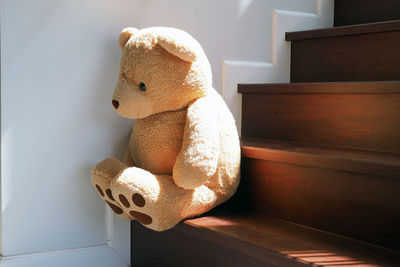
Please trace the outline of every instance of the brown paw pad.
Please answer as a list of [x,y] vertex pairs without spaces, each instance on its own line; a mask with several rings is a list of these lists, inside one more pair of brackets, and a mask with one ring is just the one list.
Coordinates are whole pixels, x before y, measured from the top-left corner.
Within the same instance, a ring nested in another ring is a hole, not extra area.
[[106,189],[106,193],[109,198],[113,201],[115,201],[114,197],[113,199],[112,191],[110,189]]
[[104,193],[100,186],[96,184],[95,186],[99,194],[103,197],[104,197]]
[[152,219],[151,217],[143,213],[135,211],[130,211],[129,213],[132,217],[136,218],[139,222],[145,225],[151,224],[153,220]]
[[107,203],[114,212],[119,215],[123,213],[123,210],[119,207],[107,201],[106,201]]
[[119,199],[122,204],[127,208],[131,207],[130,206],[130,204],[128,200],[124,195],[120,194],[119,195]]
[[132,200],[135,205],[139,207],[144,207],[145,205],[145,200],[141,194],[137,193],[136,193],[132,195]]

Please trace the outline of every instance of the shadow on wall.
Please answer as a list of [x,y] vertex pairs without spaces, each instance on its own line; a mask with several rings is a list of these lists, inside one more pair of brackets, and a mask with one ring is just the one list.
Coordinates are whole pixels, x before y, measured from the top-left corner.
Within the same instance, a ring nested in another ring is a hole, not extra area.
[[[88,137],[84,139],[92,139],[91,146],[93,149],[88,150],[87,158],[95,158],[96,160],[87,163],[81,167],[76,175],[80,179],[77,182],[81,183],[79,195],[87,194],[88,190],[96,195],[95,199],[99,200],[96,192],[91,183],[91,169],[98,163],[104,159],[110,157],[115,157],[122,160],[126,148],[128,144],[132,125],[134,124],[134,120],[127,119],[122,117],[115,112],[111,103],[112,99],[112,95],[118,78],[119,68],[119,63],[121,52],[118,43],[118,31],[113,38],[107,39],[103,45],[103,55],[101,67],[96,75],[94,75],[93,85],[96,90],[91,90],[92,95],[85,98],[90,102],[86,103],[87,115],[84,121],[89,121],[98,132],[98,136]],[[96,154],[96,147],[102,147],[105,152]],[[82,180],[82,177],[87,177],[87,179]]]
[[[114,39],[108,39],[104,46],[104,64],[97,75],[98,79],[94,83],[98,94],[94,94],[90,104],[89,109],[91,115],[88,119],[98,124],[99,129],[103,128],[104,131],[111,132],[111,136],[115,136],[115,139],[110,149],[110,157],[114,156],[122,159],[123,155],[128,144],[131,130],[134,120],[124,118],[117,114],[112,105],[112,95],[118,79],[119,69],[119,65],[121,53],[118,43],[119,32],[117,32]],[[121,123],[123,126],[123,136],[121,139]]]

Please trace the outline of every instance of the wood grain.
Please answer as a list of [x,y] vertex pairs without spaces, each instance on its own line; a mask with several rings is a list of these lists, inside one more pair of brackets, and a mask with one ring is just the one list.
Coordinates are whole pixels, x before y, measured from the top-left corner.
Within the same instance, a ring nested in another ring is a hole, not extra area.
[[257,159],[316,168],[332,169],[332,170],[379,176],[395,178],[400,179],[400,154],[371,152],[359,150],[352,150],[305,144],[272,140],[242,139],[241,142],[242,156],[249,159]]
[[361,94],[371,94],[394,93],[400,93],[400,81],[372,81],[364,82],[320,82],[298,83],[281,83],[247,84],[238,84],[238,92],[248,94],[257,94],[264,93],[271,94],[275,93],[284,94],[340,94],[344,93]]
[[355,24],[366,23],[381,21],[386,21],[391,20],[400,19],[400,1],[396,0],[380,0],[379,2],[375,0],[335,0],[334,15],[334,25],[339,26]]
[[255,245],[264,249],[307,264],[313,264],[318,266],[330,263],[340,265],[346,263],[339,263],[335,261],[353,261],[353,264],[389,265],[398,263],[400,259],[400,253],[365,244],[360,242],[299,225],[257,213],[231,214],[218,214],[185,221],[186,224],[201,228],[206,229]]
[[241,184],[247,190],[243,194],[247,195],[250,203],[248,209],[257,211],[275,217],[281,218],[305,225],[391,248],[400,250],[400,197],[398,189],[400,185],[400,178],[371,176],[367,175],[320,168],[300,166],[263,160],[243,158],[242,165],[243,174]]
[[258,214],[221,214],[217,213],[185,221],[171,230],[159,233],[145,228],[136,222],[132,222],[133,244],[134,254],[132,262],[134,266],[274,266],[343,265],[395,266],[399,259],[398,253],[322,232]]
[[248,265],[251,266],[305,266],[295,260],[289,259],[276,252],[266,250],[255,245],[229,236],[218,232],[192,226],[182,223],[170,230],[162,232],[156,232],[144,227],[134,220],[131,224],[132,240],[132,266],[219,266],[230,266],[239,267]]
[[393,93],[353,94],[321,94],[317,93],[311,94],[290,94],[273,92],[275,93],[243,94],[242,101],[242,138],[256,138],[298,142],[337,147],[396,153],[400,153],[400,94]]
[[352,81],[373,81],[400,80],[400,31],[393,31],[391,32],[375,33],[314,39],[292,41],[291,48],[291,82],[329,82]]

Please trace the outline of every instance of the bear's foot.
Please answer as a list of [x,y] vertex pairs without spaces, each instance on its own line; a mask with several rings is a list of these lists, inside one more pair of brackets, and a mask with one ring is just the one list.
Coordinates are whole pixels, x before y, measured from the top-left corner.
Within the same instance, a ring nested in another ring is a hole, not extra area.
[[130,167],[121,172],[111,183],[111,191],[115,193],[116,201],[119,202],[124,212],[133,217],[148,228],[158,231],[162,231],[171,228],[185,218],[185,210],[191,203],[194,190],[185,190],[175,185],[172,176],[166,175],[155,175],[142,169],[134,167]]
[[95,166],[92,170],[92,183],[103,200],[108,204],[115,214],[122,218],[126,220],[133,220],[134,218],[128,214],[124,212],[124,211],[121,207],[120,203],[117,202],[114,197],[114,194],[110,187],[110,184],[113,179],[122,169],[126,168],[126,166],[118,160],[113,158],[109,158],[104,160]]

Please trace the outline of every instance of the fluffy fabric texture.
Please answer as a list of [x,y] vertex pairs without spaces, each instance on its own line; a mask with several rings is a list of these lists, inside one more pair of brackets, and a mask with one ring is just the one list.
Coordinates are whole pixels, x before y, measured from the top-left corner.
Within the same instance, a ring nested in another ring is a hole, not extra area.
[[92,182],[100,195],[120,217],[130,220],[136,219],[145,226],[154,230],[161,231],[171,228],[184,218],[202,214],[230,198],[236,191],[240,176],[240,146],[234,120],[224,101],[212,86],[211,69],[208,60],[199,43],[186,32],[172,28],[155,27],[139,30],[132,28],[126,28],[120,33],[119,42],[122,52],[119,79],[113,95],[113,104],[117,112],[122,116],[136,120],[123,162],[113,158],[106,159],[92,169]]

